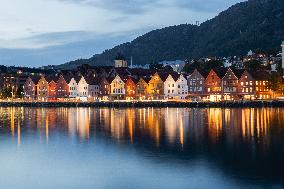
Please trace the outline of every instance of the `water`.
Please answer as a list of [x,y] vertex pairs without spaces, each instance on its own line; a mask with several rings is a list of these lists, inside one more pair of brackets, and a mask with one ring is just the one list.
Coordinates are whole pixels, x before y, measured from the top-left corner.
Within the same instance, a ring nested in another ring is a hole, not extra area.
[[0,186],[5,189],[46,188],[120,188],[124,189],[133,188],[233,188],[284,188],[284,109],[274,108],[252,109],[183,109],[171,108],[157,109],[153,108],[135,109],[107,109],[73,108],[0,108]]

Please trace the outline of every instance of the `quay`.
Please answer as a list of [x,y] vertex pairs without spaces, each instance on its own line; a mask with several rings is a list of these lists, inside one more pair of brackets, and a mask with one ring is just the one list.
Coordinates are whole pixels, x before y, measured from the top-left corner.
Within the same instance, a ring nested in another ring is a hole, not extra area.
[[284,101],[272,100],[274,101],[231,101],[209,102],[193,102],[171,101],[125,101],[121,102],[117,101],[99,102],[38,102],[40,101],[30,102],[19,101],[9,102],[3,102],[5,101],[0,102],[0,107],[54,107],[52,108],[61,107],[83,107],[106,108],[153,108],[163,108],[167,107],[171,108],[249,108],[272,107],[284,107]]

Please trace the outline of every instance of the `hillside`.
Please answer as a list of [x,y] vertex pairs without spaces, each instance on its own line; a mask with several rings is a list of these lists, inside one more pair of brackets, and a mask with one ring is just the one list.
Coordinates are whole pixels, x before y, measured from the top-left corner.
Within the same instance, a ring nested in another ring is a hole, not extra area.
[[135,64],[146,64],[152,61],[175,60],[180,59],[197,58],[205,56],[222,56],[241,55],[246,54],[249,50],[260,51],[276,51],[280,49],[281,42],[284,38],[284,0],[249,0],[249,1],[237,4],[231,7],[214,18],[203,23],[199,26],[185,24],[156,30],[150,32],[137,38],[131,42],[122,44],[111,49],[105,50],[102,54],[98,54],[89,59],[79,60],[74,61],[58,66],[61,68],[72,68],[85,63],[92,65],[111,65],[114,58],[118,52],[123,53],[129,60],[132,55]]

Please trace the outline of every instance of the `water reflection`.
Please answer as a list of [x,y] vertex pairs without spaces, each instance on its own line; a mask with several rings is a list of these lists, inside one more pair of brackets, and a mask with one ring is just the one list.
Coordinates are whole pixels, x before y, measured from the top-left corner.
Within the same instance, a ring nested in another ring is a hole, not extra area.
[[271,177],[279,180],[283,179],[284,151],[284,109],[279,108],[233,109],[188,109],[170,108],[160,109],[152,108],[130,109],[109,109],[105,108],[99,109],[85,108],[0,108],[0,136],[10,136],[11,142],[21,146],[21,141],[28,137],[38,138],[39,143],[49,144],[50,141],[60,138],[66,137],[81,143],[94,141],[98,138],[107,140],[111,140],[115,144],[122,144],[128,146],[134,146],[143,155],[147,149],[153,153],[170,155],[172,160],[181,159],[189,160],[194,159],[203,158],[217,165],[222,171],[227,172],[233,171],[233,174],[240,175],[246,175],[260,177]]

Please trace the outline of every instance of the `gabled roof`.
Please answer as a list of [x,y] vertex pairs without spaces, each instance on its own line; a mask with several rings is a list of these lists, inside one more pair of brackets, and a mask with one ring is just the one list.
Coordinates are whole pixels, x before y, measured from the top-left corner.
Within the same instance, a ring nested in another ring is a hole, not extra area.
[[112,81],[116,78],[114,77],[109,77],[105,79],[107,80],[109,84],[113,82]]
[[228,68],[219,68],[217,69],[213,69],[216,74],[217,74],[220,79],[222,79],[224,77],[228,70]]
[[158,74],[162,81],[165,82],[170,74],[171,73],[165,72],[158,72]]
[[131,80],[136,84],[138,83],[139,79],[135,79],[135,78],[131,76],[128,76],[124,78],[124,82],[128,82],[126,81]]
[[54,75],[49,75],[45,77],[46,80],[49,84],[51,81],[58,82],[56,81],[60,78],[58,76]]
[[96,77],[93,77],[89,76],[91,77],[85,77],[85,79],[87,83],[87,84],[92,85],[99,85],[100,83],[100,79]]
[[240,79],[242,76],[245,70],[246,69],[237,69],[231,68],[231,69],[237,78]]
[[196,69],[197,73],[198,71],[200,75],[205,79],[206,79],[209,73],[208,71],[200,70]]
[[68,85],[73,77],[74,79],[74,76],[72,75],[63,75],[64,78],[67,84],[68,82]]

